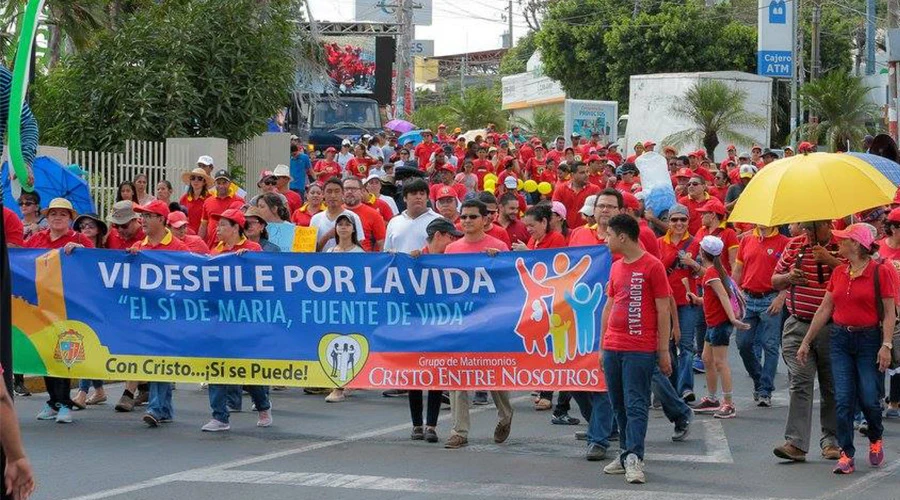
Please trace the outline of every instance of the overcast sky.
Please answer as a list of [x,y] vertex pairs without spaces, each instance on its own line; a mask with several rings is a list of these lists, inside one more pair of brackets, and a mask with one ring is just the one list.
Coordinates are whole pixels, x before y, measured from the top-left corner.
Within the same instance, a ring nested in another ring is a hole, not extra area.
[[[435,41],[435,56],[501,48],[501,35],[507,30],[507,22],[500,19],[508,5],[508,1],[502,0],[433,0],[433,26],[416,26],[416,39],[429,39]],[[355,0],[308,0],[314,17],[318,20],[327,21],[353,21]],[[516,39],[526,34],[527,27],[517,0],[513,1],[514,18],[513,34]]]

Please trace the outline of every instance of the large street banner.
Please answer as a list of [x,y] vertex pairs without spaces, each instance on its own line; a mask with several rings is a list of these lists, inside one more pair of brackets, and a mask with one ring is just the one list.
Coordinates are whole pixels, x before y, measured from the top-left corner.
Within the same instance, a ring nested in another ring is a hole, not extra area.
[[74,378],[360,388],[392,388],[598,390],[605,384],[597,364],[600,319],[611,260],[606,246],[559,250],[462,255],[348,254],[302,254],[254,253],[208,257],[183,253],[145,252],[133,255],[118,251],[77,249],[69,256],[58,250],[11,250],[13,280],[13,330],[16,372]]

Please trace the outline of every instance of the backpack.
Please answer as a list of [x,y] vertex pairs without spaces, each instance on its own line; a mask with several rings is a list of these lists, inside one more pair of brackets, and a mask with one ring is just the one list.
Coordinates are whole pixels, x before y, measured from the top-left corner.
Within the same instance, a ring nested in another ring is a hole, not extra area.
[[742,293],[731,278],[727,277],[727,285],[730,290],[730,303],[736,319],[740,320],[743,319],[746,311],[746,300]]

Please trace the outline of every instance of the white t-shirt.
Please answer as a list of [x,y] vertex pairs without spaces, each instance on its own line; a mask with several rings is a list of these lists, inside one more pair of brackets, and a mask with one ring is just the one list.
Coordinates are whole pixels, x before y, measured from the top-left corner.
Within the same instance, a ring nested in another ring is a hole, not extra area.
[[399,215],[399,210],[397,205],[395,201],[392,197],[385,195],[379,195],[379,198],[388,204],[394,216]]
[[441,216],[429,208],[428,210],[415,219],[410,218],[407,211],[404,212],[390,220],[387,226],[384,247],[384,251],[394,251],[404,253],[409,253],[415,250],[420,250],[425,246],[427,238],[426,229],[429,223],[435,219]]
[[348,161],[355,156],[351,152],[345,153],[339,152],[336,156],[336,160],[339,164],[342,170],[344,170]]
[[[327,210],[325,210],[315,214],[311,219],[310,223],[310,227],[316,227],[318,238],[320,238],[330,231],[335,228],[335,221],[329,218]],[[356,214],[349,210],[345,210],[334,219],[343,214],[349,215],[352,220],[355,221],[357,237],[361,239],[364,238],[364,231],[360,220]],[[327,251],[336,246],[336,239],[333,237],[326,242],[321,251]]]

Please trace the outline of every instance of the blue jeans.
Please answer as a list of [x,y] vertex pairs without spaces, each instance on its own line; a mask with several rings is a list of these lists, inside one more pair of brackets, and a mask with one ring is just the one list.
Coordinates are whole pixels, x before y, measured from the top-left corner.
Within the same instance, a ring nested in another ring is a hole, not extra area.
[[[224,423],[228,423],[230,414],[226,403],[229,398],[228,390],[235,391],[232,388],[236,387],[240,396],[241,385],[209,384],[209,400],[213,418]],[[271,408],[268,391],[268,386],[246,386],[246,388],[256,406],[257,411],[265,411]]]
[[609,448],[609,439],[613,431],[615,420],[609,397],[607,392],[591,392],[573,391],[571,394],[578,404],[584,417],[586,407],[589,411],[587,438],[588,443],[597,444],[601,446],[605,449]]
[[149,396],[147,412],[159,420],[172,420],[174,417],[174,410],[172,400],[172,394],[173,384],[164,382],[149,382]]
[[694,375],[692,365],[695,352],[695,342],[694,337],[697,326],[701,321],[702,311],[699,306],[685,305],[677,308],[680,333],[680,337],[677,347],[677,358],[673,356],[673,377],[670,379],[677,393],[681,395],[688,391],[693,391],[694,383]]
[[882,418],[878,383],[884,376],[877,368],[877,355],[882,343],[882,332],[877,328],[851,332],[835,324],[831,324],[830,353],[836,403],[836,433],[839,445],[849,457],[854,457],[855,451],[853,442],[854,434],[853,426],[855,409],[857,404],[869,424],[868,437],[871,443],[881,439],[883,432]]
[[604,371],[610,400],[616,416],[620,435],[620,459],[623,463],[628,454],[634,454],[643,461],[651,395],[651,382],[657,361],[655,353],[623,351],[604,351],[602,355],[604,360]]
[[[779,357],[781,330],[781,315],[780,311],[775,315],[771,315],[766,311],[778,294],[773,293],[760,298],[747,297],[744,321],[750,325],[750,329],[746,331],[737,331],[737,346],[744,365],[754,384],[754,392],[767,397],[774,391],[774,380],[777,369]],[[765,356],[764,365],[760,362],[762,357],[758,348],[761,348]]]
[[651,386],[652,392],[656,400],[660,402],[666,418],[680,428],[690,422],[692,414],[690,407],[686,404],[676,392],[669,379],[663,375],[656,364],[654,363]]
[[103,381],[99,380],[81,379],[79,383],[79,390],[86,393],[89,392],[90,388],[98,389],[103,387]]
[[242,411],[242,386],[238,385],[228,385],[226,389],[226,403],[227,407],[231,410],[238,411]]

